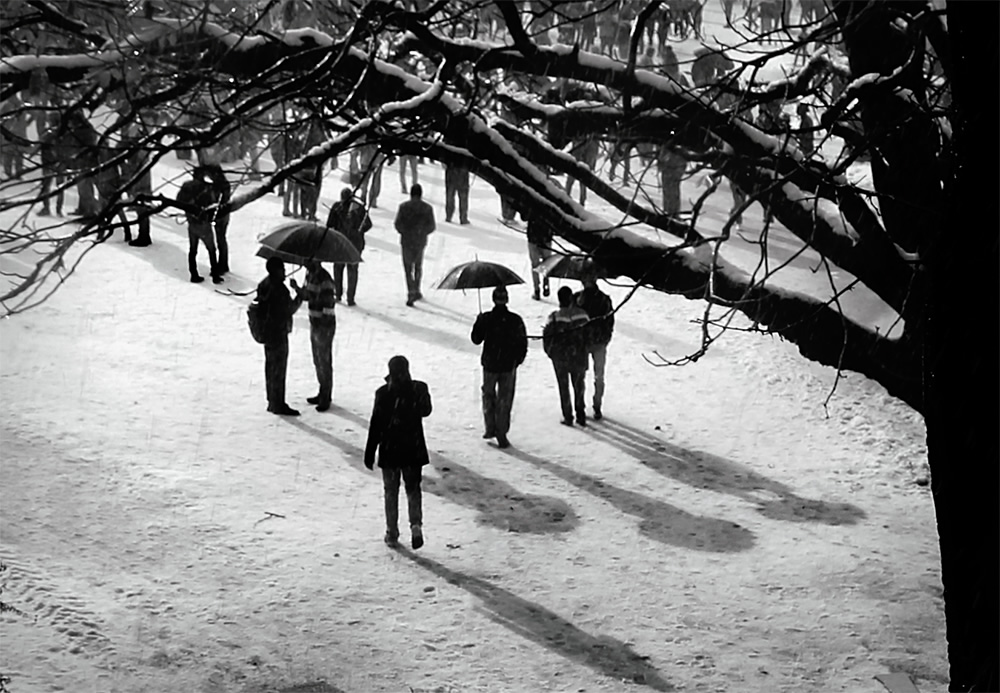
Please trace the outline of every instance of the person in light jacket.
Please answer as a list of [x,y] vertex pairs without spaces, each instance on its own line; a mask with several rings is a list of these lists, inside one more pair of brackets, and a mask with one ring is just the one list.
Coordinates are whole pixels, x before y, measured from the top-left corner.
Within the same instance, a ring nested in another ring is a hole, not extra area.
[[383,541],[392,548],[398,547],[398,497],[401,478],[404,486],[408,504],[408,516],[411,528],[411,546],[418,550],[424,543],[422,527],[422,468],[430,462],[421,420],[432,413],[432,400],[426,383],[411,378],[408,360],[399,354],[389,360],[386,384],[378,388],[370,421],[364,459],[365,468],[372,470],[377,460],[383,476],[386,531]]
[[491,311],[482,313],[477,317],[471,335],[472,342],[477,345],[483,344],[481,362],[483,370],[482,405],[485,426],[484,439],[496,438],[498,447],[506,448],[510,445],[507,436],[510,426],[510,418],[516,383],[516,369],[524,361],[527,351],[527,337],[523,318],[507,309],[509,297],[506,287],[500,286],[493,290],[494,307]]
[[[588,356],[586,348],[586,330],[588,319],[587,313],[576,305],[572,290],[566,285],[558,290],[559,310],[552,312],[543,330],[543,349],[552,361],[558,386],[563,417],[561,423],[568,426],[573,426],[573,411],[575,406],[577,424],[586,427],[585,397],[585,379],[588,363]],[[572,402],[569,393],[571,383],[574,395]]]
[[[319,261],[311,261],[305,264],[307,272],[305,285],[298,294],[308,301],[308,309],[310,328],[310,338],[313,361],[319,388],[317,396],[307,398],[307,402],[316,406],[317,411],[324,412],[331,406],[333,381],[333,362],[332,353],[336,327],[334,281]],[[293,288],[299,290],[294,278],[291,282]]]

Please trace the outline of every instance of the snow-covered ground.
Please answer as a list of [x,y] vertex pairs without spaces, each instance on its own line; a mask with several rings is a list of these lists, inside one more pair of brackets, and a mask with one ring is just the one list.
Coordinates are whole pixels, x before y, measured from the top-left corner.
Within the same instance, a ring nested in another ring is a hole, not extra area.
[[[321,415],[303,402],[315,389],[305,316],[297,316],[289,366],[289,401],[304,412],[298,420],[266,413],[261,349],[246,331],[245,299],[187,282],[185,229],[170,219],[155,220],[151,248],[130,248],[118,237],[90,254],[75,275],[46,305],[0,323],[0,378],[3,598],[26,614],[2,616],[0,667],[14,691],[616,691],[621,690],[876,691],[876,674],[907,671],[924,690],[942,689],[946,670],[936,533],[929,491],[913,482],[927,473],[921,419],[868,380],[848,375],[823,408],[835,376],[776,339],[732,331],[705,359],[684,368],[654,368],[643,356],[681,357],[697,344],[700,304],[641,290],[621,308],[609,358],[606,419],[585,429],[561,427],[552,368],[535,340],[519,373],[509,451],[481,440],[479,351],[468,338],[478,307],[475,293],[423,290],[427,299],[408,309],[392,213],[403,197],[390,167],[361,270],[358,306],[338,308],[334,408]],[[384,547],[380,477],[361,465],[367,418],[389,356],[407,354],[415,377],[428,381],[436,408],[425,424],[433,458],[425,480],[426,548],[394,552]],[[486,185],[474,184],[471,227],[443,224],[441,168],[427,164],[419,173],[440,220],[425,260],[425,284],[473,257],[504,263],[530,279],[524,238],[496,222],[500,204]],[[273,196],[235,214],[231,227],[233,275],[220,289],[249,290],[264,275],[254,239],[284,220]],[[536,336],[554,301],[533,302],[528,284],[511,289],[511,305]],[[324,202],[334,199],[341,185],[337,171],[327,176]],[[629,289],[614,282],[605,288],[618,303]],[[157,172],[164,179],[181,173],[177,162]]]

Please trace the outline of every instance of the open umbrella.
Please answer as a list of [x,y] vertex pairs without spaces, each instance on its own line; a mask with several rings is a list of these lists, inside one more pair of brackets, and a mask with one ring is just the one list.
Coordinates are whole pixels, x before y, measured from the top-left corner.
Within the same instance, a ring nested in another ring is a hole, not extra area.
[[360,253],[346,236],[334,230],[313,222],[305,221],[297,221],[284,224],[260,239],[261,246],[256,255],[265,258],[275,257],[291,263],[303,265],[310,261],[316,261],[343,264],[357,264],[362,262]]
[[581,280],[586,276],[603,276],[603,270],[589,257],[574,256],[557,254],[551,256],[535,267],[533,271],[541,278],[560,278]]
[[[477,260],[461,264],[452,268],[433,288],[451,290],[476,288],[478,297],[481,288],[502,286],[525,283],[523,279],[510,269],[501,264],[482,261]],[[481,295],[479,301],[481,311]]]

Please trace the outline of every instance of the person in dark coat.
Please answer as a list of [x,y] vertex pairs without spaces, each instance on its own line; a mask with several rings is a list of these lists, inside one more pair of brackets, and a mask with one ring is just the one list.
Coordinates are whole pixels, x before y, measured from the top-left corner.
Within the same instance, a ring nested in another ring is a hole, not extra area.
[[259,284],[256,291],[256,300],[261,308],[264,337],[265,365],[265,375],[268,404],[268,411],[277,415],[298,416],[299,412],[288,405],[285,399],[285,388],[288,353],[288,335],[292,330],[293,316],[303,301],[300,294],[293,298],[284,283],[285,271],[284,264],[280,259],[272,257],[266,261],[267,276]]
[[199,166],[197,170],[204,174],[211,182],[214,194],[218,202],[213,212],[213,224],[218,256],[218,270],[220,275],[229,273],[229,260],[227,234],[230,218],[228,206],[231,199],[232,187],[220,165],[216,163],[207,163]]
[[445,164],[445,210],[446,222],[451,223],[454,215],[456,194],[458,198],[459,224],[466,225],[470,223],[468,216],[470,183],[470,173],[467,167],[456,164]]
[[[324,412],[328,410],[332,401],[333,371],[332,348],[336,330],[335,302],[335,290],[334,281],[319,261],[311,261],[305,265],[307,272],[305,285],[299,293],[308,303],[308,311],[310,327],[310,338],[313,361],[320,390],[316,396],[307,398],[307,402],[316,406],[317,411]],[[291,282],[293,288],[299,290],[294,278]]]
[[797,143],[804,154],[808,156],[812,155],[815,149],[814,142],[814,134],[813,130],[815,126],[814,122],[809,114],[809,106],[804,103],[800,103],[796,108],[796,112],[799,117],[799,125],[796,137]]
[[209,255],[210,271],[213,282],[217,284],[223,281],[222,275],[219,270],[213,225],[219,199],[211,180],[200,166],[194,170],[193,177],[182,185],[177,196],[177,201],[185,211],[188,224],[189,250],[188,255],[188,265],[191,283],[199,283],[205,280],[199,275],[197,267],[197,254],[200,242],[204,244]]
[[[372,227],[370,216],[363,205],[353,197],[353,190],[349,187],[344,187],[341,193],[340,200],[331,207],[326,226],[345,235],[361,254],[365,246],[365,235]],[[340,302],[344,295],[343,275],[346,266],[348,282],[346,296],[347,306],[354,306],[359,272],[358,264],[334,263],[335,301]]]
[[605,384],[604,377],[608,345],[613,335],[615,317],[611,298],[599,289],[596,280],[596,272],[590,272],[582,278],[584,288],[575,295],[575,302],[587,315],[589,319],[586,331],[586,350],[593,362],[594,384],[593,413],[595,421],[603,417],[602,406]]
[[407,306],[413,306],[416,300],[423,298],[420,290],[423,257],[428,237],[436,228],[433,210],[431,205],[422,200],[422,185],[414,184],[411,188],[411,198],[400,205],[397,212],[394,225],[400,236],[402,260],[408,293]]
[[421,491],[422,467],[430,462],[424,435],[422,419],[432,413],[431,397],[426,383],[411,379],[408,360],[404,356],[396,355],[389,360],[386,384],[378,388],[370,421],[364,459],[365,468],[372,470],[377,459],[383,478],[386,527],[384,542],[394,549],[398,544],[398,497],[401,478],[407,496],[412,545],[415,550],[424,545],[422,529],[422,496]]
[[522,318],[506,308],[509,298],[507,288],[499,285],[493,292],[494,307],[491,311],[479,314],[472,329],[471,340],[476,345],[483,344],[481,363],[483,368],[482,401],[485,429],[483,439],[496,438],[499,448],[509,447],[507,436],[510,426],[510,417],[516,382],[516,369],[524,361],[527,351],[526,329]]
[[[558,386],[563,416],[562,423],[569,426],[573,426],[573,410],[575,405],[577,423],[582,426],[586,426],[585,399],[585,379],[588,363],[586,344],[587,313],[576,305],[572,290],[564,285],[558,292],[559,310],[551,313],[543,331],[543,349],[552,361]],[[571,383],[575,396],[571,402],[569,391]]]
[[669,147],[661,145],[658,152],[657,165],[662,195],[662,209],[664,214],[675,216],[680,213],[682,199],[681,186],[686,170],[687,160],[675,152],[671,151]]

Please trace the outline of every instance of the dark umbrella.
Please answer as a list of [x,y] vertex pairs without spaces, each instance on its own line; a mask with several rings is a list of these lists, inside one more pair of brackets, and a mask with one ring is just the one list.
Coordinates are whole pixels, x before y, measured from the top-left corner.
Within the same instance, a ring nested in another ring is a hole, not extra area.
[[265,258],[275,257],[294,264],[303,265],[310,261],[328,262],[342,264],[357,264],[362,262],[360,253],[345,235],[314,222],[298,221],[284,224],[260,239],[261,246],[256,255]]
[[[494,287],[526,283],[515,272],[501,264],[482,261],[477,260],[465,263],[452,268],[433,288],[447,290]],[[481,296],[479,299],[481,311]]]
[[562,255],[552,255],[537,266],[532,270],[542,278],[560,278],[580,280],[587,276],[603,276],[603,270],[589,257]]

